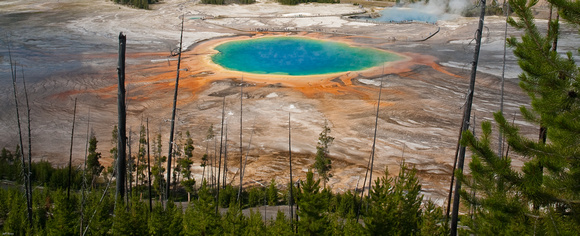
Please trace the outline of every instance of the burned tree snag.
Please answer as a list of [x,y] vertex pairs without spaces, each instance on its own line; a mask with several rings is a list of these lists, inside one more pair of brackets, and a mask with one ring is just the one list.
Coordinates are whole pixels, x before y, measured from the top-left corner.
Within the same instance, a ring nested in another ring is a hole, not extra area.
[[117,159],[117,166],[116,197],[122,199],[124,196],[126,172],[126,164],[125,160],[126,156],[126,124],[125,87],[125,62],[126,40],[126,36],[121,32],[119,35],[119,55],[117,71],[118,73],[118,139],[117,148],[118,152]]
[[215,214],[217,214],[218,213],[219,203],[220,181],[221,164],[222,154],[223,140],[224,126],[225,106],[225,96],[223,97],[222,108],[221,128],[220,141],[220,150],[218,166],[217,177],[217,186],[216,201]]
[[77,98],[75,98],[73,113],[72,129],[71,134],[71,141],[69,157],[68,179],[67,186],[67,200],[69,199],[70,195],[71,180],[72,170],[72,152],[73,148],[74,132],[76,116]]
[[146,127],[147,145],[147,159],[148,177],[148,183],[149,201],[149,212],[152,212],[152,198],[151,179],[151,175],[150,156],[150,145],[149,140],[150,142],[149,135],[149,130],[148,126],[149,122],[147,117],[146,123]]
[[291,114],[289,113],[288,121],[289,121],[288,131],[289,143],[289,147],[288,145],[289,151],[289,163],[290,181],[289,192],[290,196],[289,200],[290,216],[290,223],[292,226],[293,222],[293,218],[294,214],[293,207],[293,183],[292,168],[292,164],[291,137]]
[[17,95],[16,78],[15,64],[12,60],[11,51],[10,47],[8,47],[10,66],[13,85],[13,88],[16,113],[18,129],[20,149],[20,152],[22,164],[22,170],[24,181],[24,185],[27,203],[27,207],[28,217],[29,222],[32,226],[32,208],[30,196],[29,192],[30,188],[29,187],[30,183],[29,172],[27,174],[26,167],[26,163],[23,148],[23,144],[21,127]]
[[243,115],[243,75],[241,79],[240,90],[240,140],[239,147],[240,153],[239,162],[240,166],[239,168],[240,180],[238,194],[237,200],[240,201],[240,196],[242,192],[242,187],[243,183],[242,172],[243,166],[242,162],[243,156],[243,149],[242,145],[243,139],[242,141],[243,129]]
[[[469,90],[468,89],[467,100],[464,108],[463,121],[463,132],[469,129],[469,125],[472,105],[473,101],[474,90],[476,75],[481,43],[482,33],[483,28],[486,4],[486,0],[481,0],[481,6],[480,17],[478,27],[476,34],[476,42],[471,74]],[[450,232],[450,235],[457,235],[458,211],[460,198],[461,186],[461,181],[457,181],[454,191],[455,191],[453,202],[453,207]],[[461,173],[463,170],[466,147],[462,145],[460,149],[458,161],[457,166]]]
[[174,126],[175,122],[176,110],[178,90],[179,78],[182,49],[183,30],[184,16],[182,16],[182,21],[180,41],[178,59],[176,77],[174,96],[171,123],[170,134],[169,147],[169,151],[167,161],[167,175],[166,196],[166,200],[170,199],[171,173],[171,167],[173,146]]

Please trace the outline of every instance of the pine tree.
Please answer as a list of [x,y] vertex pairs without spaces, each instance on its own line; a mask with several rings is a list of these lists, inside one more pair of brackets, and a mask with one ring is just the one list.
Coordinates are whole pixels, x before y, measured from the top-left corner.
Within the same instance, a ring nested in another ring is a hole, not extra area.
[[301,235],[324,235],[329,225],[329,220],[325,212],[327,208],[327,201],[324,200],[324,196],[320,192],[320,180],[315,181],[311,170],[307,172],[306,180],[300,187],[297,194],[298,199],[297,204],[300,210],[297,213],[299,217],[298,226],[298,233]]
[[[477,192],[479,197],[474,197],[466,192],[462,195],[468,202],[476,207],[475,221],[468,217],[465,224],[475,226],[472,230],[477,233],[498,235],[503,234],[513,234],[525,230],[520,222],[525,222],[525,214],[526,202],[521,200],[521,196],[519,191],[515,185],[500,180],[500,175],[512,175],[516,174],[511,169],[511,159],[507,158],[500,158],[491,153],[485,155],[494,155],[493,161],[496,168],[486,164],[485,157],[474,152],[471,163],[469,165],[471,172],[471,178],[464,177],[460,178],[470,190]],[[471,139],[473,142],[470,146],[473,152],[476,144],[479,147],[486,146],[490,147],[491,129],[491,122],[484,122],[482,125],[482,135],[479,141],[474,141],[472,133],[467,133],[465,140]]]
[[[83,227],[83,231],[87,230],[87,235],[106,235],[112,227],[113,221],[111,214],[114,210],[114,197],[110,194],[105,194],[100,191],[90,191],[87,197],[87,201],[85,205],[85,212],[90,214],[84,218]],[[46,197],[40,199],[45,201]],[[88,231],[86,228],[88,225]]]
[[183,226],[182,221],[183,219],[182,214],[183,210],[179,207],[177,207],[175,203],[169,200],[166,204],[166,209],[164,209],[163,205],[159,203],[155,205],[153,212],[151,212],[151,215],[148,220],[148,235],[181,235],[183,230]]
[[322,179],[323,183],[323,187],[326,188],[326,183],[332,175],[330,171],[332,167],[331,165],[331,161],[328,155],[329,153],[329,148],[335,138],[330,135],[331,130],[326,120],[324,124],[323,131],[319,135],[318,143],[316,147],[316,157],[315,162],[313,166],[318,174],[320,179]]
[[195,148],[193,145],[193,140],[189,131],[187,131],[186,134],[186,141],[184,147],[184,154],[186,158],[193,158],[193,152]]
[[172,202],[171,201],[166,210],[167,220],[167,233],[164,235],[177,235],[175,236],[183,235],[183,218],[184,216],[183,211],[184,213],[183,209],[180,204],[179,206]]
[[420,231],[420,235],[429,236],[435,235],[440,236],[449,235],[449,228],[441,207],[437,206],[436,204],[429,200],[426,204],[423,205],[423,210],[420,223],[419,229]]
[[151,168],[151,173],[154,177],[153,184],[154,191],[156,192],[159,197],[160,201],[162,196],[165,184],[165,179],[164,177],[165,169],[162,164],[166,161],[167,157],[161,155],[162,149],[161,136],[162,135],[158,134],[153,142],[154,150],[153,149],[154,157],[154,164]]
[[[219,206],[225,208],[230,207],[231,203],[236,202],[237,192],[237,190],[231,185],[226,185],[225,188],[220,191],[219,202]],[[264,202],[264,197],[265,191],[259,191],[261,196],[260,199],[262,199],[260,203],[261,204],[265,203]]]
[[[474,198],[464,190],[461,196],[476,207],[475,220],[469,222],[472,233],[491,234],[539,234],[543,232],[553,232],[557,234],[574,234],[580,231],[580,186],[580,165],[578,157],[580,153],[580,99],[577,95],[580,91],[580,76],[579,69],[569,51],[565,56],[558,54],[554,47],[559,34],[559,24],[557,20],[550,22],[549,32],[544,36],[536,26],[532,8],[538,1],[513,0],[508,3],[518,18],[509,18],[509,24],[525,32],[521,39],[512,38],[507,42],[514,48],[514,53],[523,72],[520,76],[520,86],[531,99],[531,109],[523,106],[520,109],[525,119],[547,130],[547,140],[531,140],[520,134],[518,127],[507,121],[501,113],[495,113],[494,118],[500,129],[505,134],[510,150],[528,159],[520,170],[511,167],[511,157],[497,154],[490,147],[491,122],[482,123],[483,134],[478,140],[469,132],[464,133],[462,142],[475,154],[470,165],[472,176],[460,176],[463,182],[478,193]],[[580,26],[580,5],[579,1],[549,0],[559,11],[560,16],[575,26]]]
[[7,194],[6,199],[1,204],[5,204],[8,211],[6,214],[7,216],[3,224],[3,231],[7,233],[12,233],[15,235],[26,235],[27,230],[30,226],[27,219],[26,203],[26,199],[21,191],[13,190]]
[[270,222],[269,226],[267,228],[267,234],[269,235],[273,235],[288,236],[293,235],[292,227],[291,227],[289,219],[287,218],[283,212],[279,210],[276,215],[276,219]]
[[191,194],[194,193],[194,187],[196,182],[192,175],[191,168],[193,164],[193,149],[194,151],[193,141],[191,135],[188,130],[186,133],[186,140],[185,144],[183,148],[184,158],[178,159],[178,165],[181,172],[182,177],[181,184],[185,189],[188,194],[188,203],[191,198]]
[[2,149],[0,156],[0,179],[5,179],[13,181],[21,179],[19,176],[21,172],[21,165],[18,161],[19,155],[19,146],[17,146],[15,154],[14,154],[5,148]]
[[385,232],[391,232],[395,235],[411,235],[419,233],[419,229],[422,211],[421,210],[422,195],[420,195],[421,187],[416,176],[416,169],[410,167],[403,162],[400,167],[398,178],[388,178],[388,169],[385,170],[385,176],[377,179],[371,191],[369,209],[364,219],[365,225],[369,234],[374,235],[381,235]]
[[146,130],[144,125],[141,125],[140,129],[139,140],[139,148],[137,158],[137,162],[138,162],[136,174],[137,178],[137,182],[139,185],[139,183],[143,184],[145,183],[147,166],[146,153],[147,152],[146,147],[147,143],[146,134]]
[[396,230],[395,226],[396,218],[396,210],[394,188],[392,187],[393,179],[388,177],[388,168],[386,168],[384,176],[376,180],[374,185],[372,188],[369,196],[371,200],[368,207],[368,213],[364,216],[365,227],[370,234],[371,235],[380,235],[384,232],[395,232]]
[[420,221],[422,212],[421,207],[423,196],[420,192],[421,190],[421,186],[416,175],[417,170],[413,167],[412,168],[408,166],[403,162],[400,169],[398,177],[395,182],[394,190],[395,194],[398,198],[397,214],[398,216],[398,229],[401,235],[408,235],[417,234],[419,231]]
[[242,235],[245,229],[247,221],[245,216],[242,213],[240,206],[234,201],[230,205],[227,212],[223,216],[221,222],[221,227],[223,230],[222,234],[227,235]]
[[247,190],[248,192],[248,203],[250,207],[260,206],[260,205],[264,204],[264,193],[260,187],[252,187]]
[[343,194],[341,194],[339,199],[337,199],[338,203],[338,205],[336,209],[336,211],[341,217],[350,218],[355,217],[356,211],[358,205],[358,201],[355,194],[349,190]]
[[178,165],[181,172],[182,177],[181,184],[185,189],[188,194],[188,202],[190,201],[191,195],[194,191],[194,187],[196,182],[191,175],[191,168],[193,164],[193,159],[192,161],[194,147],[193,145],[193,141],[188,130],[186,133],[186,140],[185,144],[183,148],[184,158],[178,159]]
[[60,190],[56,192],[53,192],[52,196],[54,197],[54,209],[51,210],[52,217],[50,219],[47,223],[47,233],[50,235],[79,235],[79,213],[77,210],[77,206],[79,205],[80,199],[78,199],[78,195],[71,195],[69,200],[67,200],[66,193]]
[[99,160],[101,159],[101,154],[100,152],[96,152],[97,146],[98,141],[94,135],[91,135],[91,137],[89,143],[88,153],[87,160],[87,167],[89,171],[89,175],[91,180],[91,186],[94,187],[94,184],[96,180],[100,175],[104,167],[100,164]]
[[163,235],[164,232],[165,234],[166,227],[165,223],[166,219],[164,213],[163,205],[159,203],[158,203],[153,207],[153,211],[152,211],[150,216],[148,219],[148,235]]
[[277,205],[278,203],[279,198],[278,195],[278,189],[276,183],[274,179],[272,179],[269,186],[267,191],[268,193],[268,205],[273,206]]
[[116,167],[116,163],[118,154],[117,146],[118,138],[118,129],[117,125],[114,125],[111,135],[111,143],[113,147],[109,151],[111,156],[110,156],[113,160],[112,164],[107,168],[107,172],[113,175],[114,176],[116,176],[116,173],[113,173],[114,167]]
[[116,206],[114,210],[114,222],[112,227],[112,231],[113,235],[134,235],[133,233],[132,226],[132,219],[131,215],[127,210],[125,202],[122,199],[118,199],[120,200],[117,200]]
[[186,235],[210,235],[219,234],[219,215],[216,215],[214,210],[215,208],[215,198],[210,192],[206,181],[204,180],[198,194],[198,199],[189,204],[186,210],[184,218],[184,231]]
[[243,233],[241,234],[246,235],[267,235],[265,231],[266,229],[265,225],[262,219],[262,216],[259,210],[254,211],[250,209],[250,214],[248,218],[247,219],[247,224]]

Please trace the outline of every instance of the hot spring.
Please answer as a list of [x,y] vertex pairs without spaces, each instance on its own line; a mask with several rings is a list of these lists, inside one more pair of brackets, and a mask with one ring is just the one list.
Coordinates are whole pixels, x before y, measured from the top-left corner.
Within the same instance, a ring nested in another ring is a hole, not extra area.
[[229,70],[259,74],[274,74],[298,76],[325,74],[353,71],[359,71],[382,65],[386,62],[390,62],[402,59],[402,57],[392,53],[371,48],[355,47],[342,43],[311,39],[299,37],[266,37],[264,38],[234,41],[221,44],[214,49],[220,52],[212,56],[213,62]]
[[408,8],[404,8],[394,7],[392,8],[388,8],[382,11],[381,12],[381,16],[377,18],[373,19],[374,21],[387,22],[419,22],[436,23],[439,17],[439,15],[433,12],[431,12],[426,9]]

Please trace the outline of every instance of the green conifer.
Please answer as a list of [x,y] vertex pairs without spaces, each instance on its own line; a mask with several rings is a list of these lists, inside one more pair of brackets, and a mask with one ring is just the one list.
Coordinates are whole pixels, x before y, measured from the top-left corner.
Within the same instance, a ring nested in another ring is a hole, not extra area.
[[317,173],[319,177],[323,182],[323,188],[326,188],[326,183],[332,175],[330,172],[332,167],[332,163],[329,157],[329,148],[332,144],[334,137],[330,136],[331,130],[326,120],[323,127],[323,131],[319,135],[318,143],[316,147],[316,157],[315,162],[313,166]]
[[278,204],[279,197],[278,196],[278,189],[276,185],[276,183],[274,179],[272,179],[267,191],[268,191],[268,205],[273,206],[274,206]]
[[327,201],[324,200],[324,196],[320,192],[320,180],[314,180],[313,173],[309,170],[307,173],[306,180],[300,187],[297,194],[298,199],[297,204],[300,210],[297,213],[299,217],[298,226],[298,234],[303,235],[323,235],[327,232],[327,228],[329,225],[329,220],[325,212],[327,208]]
[[204,180],[198,194],[198,199],[189,204],[186,210],[184,218],[184,233],[187,235],[209,235],[218,234],[220,231],[218,227],[219,223],[219,216],[215,214],[215,198],[210,192],[206,181]]
[[267,226],[267,231],[268,235],[275,235],[286,236],[293,235],[292,227],[291,227],[289,219],[286,216],[283,212],[279,210],[277,213],[275,220],[271,221],[268,227]]
[[[461,180],[473,191],[477,193],[475,197],[464,190],[461,196],[476,208],[474,216],[475,220],[468,220],[470,233],[483,234],[539,234],[550,232],[563,234],[580,231],[580,186],[580,165],[578,157],[580,153],[580,100],[578,94],[580,90],[580,76],[579,69],[570,52],[565,55],[560,55],[554,47],[559,34],[559,23],[556,19],[550,22],[549,31],[544,35],[536,25],[532,8],[538,1],[510,0],[510,7],[519,18],[508,18],[510,25],[525,32],[521,39],[512,38],[507,41],[514,48],[514,53],[523,72],[520,76],[520,87],[531,97],[531,109],[523,106],[520,109],[525,119],[547,130],[547,141],[530,139],[521,134],[517,126],[512,124],[499,112],[494,114],[495,121],[505,136],[510,150],[527,159],[520,170],[511,166],[511,157],[495,153],[490,146],[491,123],[485,121],[482,125],[483,135],[478,139],[468,132],[464,133],[462,143],[470,148],[474,155],[470,165],[472,176],[461,176]],[[580,5],[579,1],[548,0],[558,11],[561,17],[576,26],[580,26]]]

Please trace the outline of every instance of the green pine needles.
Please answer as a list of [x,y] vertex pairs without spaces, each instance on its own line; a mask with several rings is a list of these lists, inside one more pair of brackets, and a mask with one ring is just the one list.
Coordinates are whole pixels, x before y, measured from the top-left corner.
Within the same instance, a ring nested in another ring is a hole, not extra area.
[[[280,204],[285,204],[276,184],[272,180],[269,187],[259,187],[248,188],[241,195],[242,204],[236,201],[237,188],[227,185],[223,195],[225,199],[220,199],[220,211],[215,212],[216,201],[215,192],[204,180],[200,187],[193,192],[190,202],[155,202],[152,211],[137,191],[132,192],[129,199],[115,199],[114,191],[105,192],[103,186],[98,186],[92,191],[86,193],[85,202],[82,209],[81,193],[76,187],[67,200],[65,187],[51,188],[38,188],[33,200],[34,218],[32,227],[28,222],[24,197],[18,188],[0,188],[0,226],[3,233],[46,235],[80,235],[81,208],[83,213],[82,224],[86,235],[386,235],[446,235],[447,229],[441,208],[428,201],[424,202],[420,193],[421,187],[416,176],[416,170],[410,165],[402,164],[398,177],[384,177],[376,181],[370,198],[365,199],[363,204],[369,207],[362,212],[363,221],[357,221],[354,214],[360,202],[352,192],[334,193],[329,188],[321,188],[320,179],[315,179],[313,172],[309,171],[306,177],[296,189],[296,202],[298,206],[298,220],[292,225],[286,212],[280,211],[275,214],[262,215],[264,204],[270,205],[268,211]],[[246,209],[253,206],[259,207],[252,209]],[[288,208],[280,206],[280,210]]]
[[[520,76],[520,86],[531,99],[531,107],[522,106],[520,110],[524,118],[548,131],[544,139],[541,134],[539,140],[530,139],[521,134],[517,126],[512,124],[499,112],[494,114],[495,121],[506,138],[509,150],[526,159],[521,170],[513,168],[511,164],[511,157],[504,153],[496,154],[490,146],[492,126],[490,122],[483,122],[482,127],[483,136],[476,138],[469,131],[463,134],[462,144],[468,146],[473,153],[473,158],[470,164],[471,176],[461,176],[461,180],[469,189],[462,192],[462,196],[474,209],[468,218],[464,218],[471,234],[490,235],[531,234],[537,235],[552,234],[577,234],[580,230],[580,119],[580,99],[578,95],[580,91],[580,72],[571,52],[560,54],[556,49],[560,23],[557,18],[551,20],[547,32],[543,32],[537,27],[532,8],[538,1],[512,0],[508,3],[518,18],[509,18],[508,22],[512,27],[523,30],[525,34],[520,39],[510,38],[507,43],[514,48],[514,53],[523,72]],[[580,1],[547,0],[564,20],[576,27],[580,26]]]
[[316,147],[316,155],[315,162],[313,166],[317,173],[319,177],[323,182],[323,187],[326,188],[326,182],[333,176],[330,172],[332,168],[331,164],[332,164],[331,160],[329,156],[329,149],[335,137],[330,136],[331,129],[328,125],[328,121],[325,121],[323,128],[323,130],[319,135],[318,143]]

